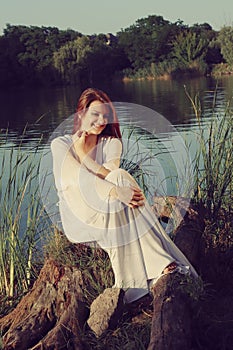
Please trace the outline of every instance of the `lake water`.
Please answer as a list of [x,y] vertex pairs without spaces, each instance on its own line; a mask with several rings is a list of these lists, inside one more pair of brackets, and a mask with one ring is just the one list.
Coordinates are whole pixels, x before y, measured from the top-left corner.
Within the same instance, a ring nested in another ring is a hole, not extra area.
[[[233,77],[229,76],[216,80],[210,77],[192,79],[119,82],[100,83],[98,88],[105,90],[116,106],[120,123],[124,130],[123,136],[125,144],[125,151],[123,157],[128,166],[133,164],[138,169],[147,174],[143,179],[139,172],[139,182],[146,182],[148,194],[152,199],[154,193],[175,195],[179,194],[190,193],[192,184],[191,164],[185,148],[188,142],[188,151],[191,151],[191,159],[197,145],[193,137],[198,130],[198,124],[190,101],[187,95],[186,90],[193,99],[199,96],[204,116],[201,121],[203,127],[208,129],[214,98],[216,109],[219,115],[223,114],[227,104],[231,101],[233,93]],[[16,89],[9,91],[0,91],[0,98],[1,109],[0,118],[0,184],[2,195],[9,180],[13,183],[9,176],[9,172],[14,173],[14,164],[18,167],[18,190],[11,192],[7,201],[11,211],[10,201],[14,201],[14,193],[22,191],[20,184],[24,181],[25,165],[24,159],[17,160],[16,144],[20,147],[26,158],[31,153],[37,170],[41,156],[49,147],[48,140],[59,125],[64,124],[68,120],[72,122],[72,117],[81,91],[80,87],[67,87],[65,88],[46,88]],[[38,186],[38,179],[36,175],[27,195],[31,198],[31,195]],[[128,142],[129,128],[137,126],[135,135]],[[51,169],[51,159],[47,159],[45,166]],[[27,209],[29,201],[27,198],[22,205]],[[23,223],[20,231],[24,231],[27,224]],[[9,169],[14,158],[12,170]]]
[[[193,99],[198,94],[200,97],[205,116],[208,116],[211,110],[215,92],[217,89],[217,99],[216,104],[219,111],[223,111],[227,102],[232,98],[233,88],[233,76],[220,78],[218,81],[212,78],[200,78],[184,80],[159,80],[128,82],[117,82],[106,84],[99,84],[98,88],[105,90],[109,95],[113,101],[131,103],[141,105],[156,111],[161,114],[170,122],[180,130],[184,129],[195,128],[196,121],[191,104],[185,92],[184,86]],[[57,126],[74,112],[78,98],[81,92],[80,87],[67,87],[65,88],[31,88],[26,90],[22,89],[15,89],[11,91],[0,91],[0,103],[1,107],[0,120],[1,137],[6,147],[5,137],[6,129],[8,129],[8,140],[9,144],[18,143],[21,135],[26,126],[26,132],[24,132],[23,142],[25,147],[30,147],[36,144],[38,139],[44,134],[44,141]],[[143,125],[145,116],[143,114],[139,123]],[[123,116],[119,115],[120,122]]]
[[[122,126],[129,123],[133,126],[139,126],[141,137],[156,132],[162,142],[162,149],[171,147],[170,140],[176,143],[175,148],[181,150],[182,139],[190,144],[197,129],[197,122],[192,105],[187,93],[194,99],[198,96],[203,112],[203,117],[201,121],[204,127],[208,125],[215,98],[215,108],[219,114],[224,113],[227,104],[231,101],[233,93],[233,76],[228,76],[217,80],[210,77],[204,77],[192,79],[168,80],[143,80],[128,82],[119,81],[99,84],[98,88],[102,89],[107,92],[117,108],[118,117]],[[20,145],[25,152],[33,152],[36,147],[42,152],[53,132],[60,124],[68,119],[71,121],[70,127],[72,127],[72,115],[75,110],[78,98],[81,92],[80,87],[44,88],[16,89],[9,91],[0,91],[0,98],[1,109],[0,120],[0,156],[16,145]],[[148,136],[147,141],[140,147],[144,149],[144,157],[148,151]],[[157,152],[161,153],[161,146]],[[131,157],[128,151],[127,158]],[[127,133],[123,133],[127,139]],[[167,159],[161,159],[166,163]],[[191,144],[191,148],[196,147]],[[176,163],[176,168],[180,166]]]

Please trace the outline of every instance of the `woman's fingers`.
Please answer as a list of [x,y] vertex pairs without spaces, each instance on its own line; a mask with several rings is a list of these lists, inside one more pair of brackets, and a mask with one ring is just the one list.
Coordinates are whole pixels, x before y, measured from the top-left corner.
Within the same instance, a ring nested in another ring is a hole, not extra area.
[[145,201],[145,197],[141,189],[136,187],[132,187],[133,191],[133,195],[131,200],[129,204],[130,207],[132,208],[136,208],[140,206],[143,206]]
[[76,136],[79,138],[87,136],[87,132],[83,130],[78,130],[75,135]]
[[137,208],[141,206],[144,206],[144,201],[138,202],[132,201],[127,205],[131,208]]
[[137,201],[141,201],[145,200],[145,197],[141,189],[139,188],[133,188],[133,192],[134,190],[132,200]]

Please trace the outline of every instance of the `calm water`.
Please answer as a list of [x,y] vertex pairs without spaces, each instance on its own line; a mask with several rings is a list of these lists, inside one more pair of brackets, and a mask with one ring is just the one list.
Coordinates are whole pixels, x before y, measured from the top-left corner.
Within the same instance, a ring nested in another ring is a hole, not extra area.
[[[222,78],[218,81],[211,78],[201,78],[189,80],[181,80],[177,81],[171,80],[145,81],[129,82],[125,83],[121,82],[110,83],[104,85],[100,83],[98,87],[106,91],[114,102],[126,102],[141,105],[156,111],[161,114],[170,122],[181,130],[182,128],[189,129],[195,127],[196,122],[191,104],[185,92],[184,85],[192,97],[199,94],[203,109],[207,117],[212,107],[214,91],[217,89],[217,107],[220,112],[224,110],[226,103],[231,99],[233,92],[233,76]],[[30,148],[37,144],[37,141],[43,132],[45,141],[53,130],[64,120],[74,112],[78,98],[81,92],[79,87],[68,87],[66,88],[36,89],[31,88],[27,90],[17,89],[10,91],[0,91],[1,115],[0,113],[1,144],[5,143],[5,145],[19,142],[20,135],[24,133],[23,140],[24,146]],[[139,124],[144,125],[145,121],[145,115],[137,116]],[[127,120],[127,116],[123,114],[119,116],[120,121]],[[6,129],[8,129],[8,142],[5,142]],[[26,132],[22,131],[26,128]]]
[[[197,95],[199,95],[205,117],[202,121],[203,125],[208,128],[209,119],[213,104],[213,98],[217,90],[216,107],[219,114],[223,113],[228,102],[232,99],[233,91],[233,76],[223,78],[218,81],[211,78],[201,78],[189,80],[169,81],[160,80],[156,81],[118,82],[106,84],[99,84],[98,88],[103,89],[118,106],[118,116],[122,126],[130,121],[132,125],[140,126],[139,138],[141,137],[140,133],[146,135],[146,144],[140,141],[129,146],[128,154],[123,155],[127,162],[131,161],[135,164],[143,163],[142,170],[146,169],[147,176],[146,181],[150,192],[147,197],[151,199],[154,193],[165,194],[179,194],[174,190],[178,187],[175,179],[179,178],[179,192],[190,191],[184,188],[190,180],[189,170],[191,166],[184,164],[186,155],[183,151],[183,139],[190,142],[197,128],[197,122],[190,101],[186,95],[184,86],[193,99]],[[10,151],[20,144],[24,154],[34,156],[35,170],[40,161],[41,154],[48,148],[47,142],[53,132],[60,124],[72,119],[68,118],[74,113],[77,101],[81,91],[79,87],[69,87],[65,88],[35,89],[16,89],[12,91],[0,91],[1,112],[0,117],[0,187],[3,194],[9,180],[9,175],[15,171],[9,168],[12,164],[12,156],[16,163],[18,158]],[[150,132],[159,129],[160,123],[163,127],[166,123],[175,127],[175,129],[169,128],[162,132],[162,136],[156,141],[150,138]],[[30,198],[38,185],[38,176],[35,176],[34,182],[28,190],[28,196],[23,204],[26,212]],[[25,164],[22,159],[21,167],[17,166],[19,190],[25,174]],[[151,144],[157,145],[156,156],[151,160],[148,156],[151,150]],[[14,198],[14,190],[7,201],[10,208]],[[51,174],[51,158],[45,163]],[[35,157],[34,151],[41,139],[41,134],[43,137]],[[26,228],[25,219],[20,230],[24,232]],[[130,155],[130,147],[133,148],[134,154]],[[140,146],[135,153],[135,144]],[[46,173],[45,168],[41,172]],[[159,117],[163,118],[162,123]],[[198,145],[194,143],[194,148]]]

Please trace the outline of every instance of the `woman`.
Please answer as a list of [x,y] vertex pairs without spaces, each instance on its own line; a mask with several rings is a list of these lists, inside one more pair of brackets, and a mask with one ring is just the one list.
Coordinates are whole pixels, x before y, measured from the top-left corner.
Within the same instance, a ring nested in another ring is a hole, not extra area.
[[108,96],[100,90],[89,88],[83,92],[79,100],[74,120],[73,134],[58,137],[52,141],[51,146],[53,158],[53,168],[56,186],[59,198],[59,207],[64,231],[69,240],[73,242],[95,242],[107,252],[110,258],[115,278],[114,286],[125,289],[125,302],[129,303],[138,299],[149,292],[150,288],[162,274],[179,270],[185,273],[190,271],[196,277],[196,272],[187,259],[166,234],[155,216],[137,183],[127,171],[119,168],[122,149],[121,135],[119,124],[114,107]]

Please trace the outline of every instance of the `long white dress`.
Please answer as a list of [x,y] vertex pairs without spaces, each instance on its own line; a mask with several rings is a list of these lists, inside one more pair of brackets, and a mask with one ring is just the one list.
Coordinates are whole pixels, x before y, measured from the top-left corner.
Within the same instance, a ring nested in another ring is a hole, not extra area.
[[119,287],[125,289],[125,302],[131,302],[148,293],[149,289],[149,281],[159,278],[165,267],[175,260],[181,266],[187,268],[194,276],[198,276],[195,270],[187,259],[165,232],[147,201],[144,206],[132,209],[118,200],[113,200],[109,194],[114,185],[122,186],[131,185],[138,186],[132,176],[124,170],[119,168],[117,162],[120,158],[122,150],[121,142],[115,138],[102,138],[98,141],[95,157],[97,163],[104,166],[111,171],[105,179],[101,179],[84,166],[80,164],[74,152],[71,134],[55,138],[51,143],[51,147],[53,159],[53,170],[59,201],[59,208],[64,232],[71,242],[97,242],[109,255],[114,273],[115,279],[114,287]]

